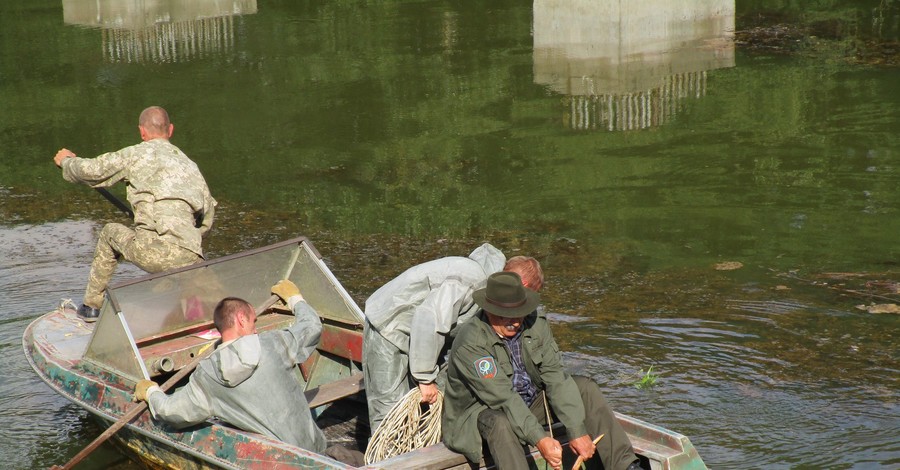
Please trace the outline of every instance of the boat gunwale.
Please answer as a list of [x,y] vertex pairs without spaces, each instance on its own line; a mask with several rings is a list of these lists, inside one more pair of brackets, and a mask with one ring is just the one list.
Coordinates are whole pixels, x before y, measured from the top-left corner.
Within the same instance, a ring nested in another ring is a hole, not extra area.
[[278,242],[258,248],[242,251],[232,254],[212,259],[170,270],[148,274],[109,285],[112,290],[155,279],[186,271],[198,269],[205,267],[270,251],[290,245],[297,245],[306,244],[317,259],[322,260],[323,258],[319,251],[315,247],[311,240],[304,236],[294,238]]

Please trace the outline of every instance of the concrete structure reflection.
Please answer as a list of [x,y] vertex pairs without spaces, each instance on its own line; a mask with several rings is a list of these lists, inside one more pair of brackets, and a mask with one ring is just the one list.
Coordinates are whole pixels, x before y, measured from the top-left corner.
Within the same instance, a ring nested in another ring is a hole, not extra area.
[[684,105],[684,100],[704,96],[706,91],[707,70],[734,66],[734,0],[647,0],[638,2],[618,0],[600,2],[595,0],[534,0],[534,81],[566,96],[567,111],[563,121],[572,129],[603,129],[614,131],[650,128],[666,123]]
[[178,62],[230,50],[234,45],[234,16],[257,13],[257,0],[62,0],[64,23],[99,28],[102,33],[102,45],[104,58],[111,62]]

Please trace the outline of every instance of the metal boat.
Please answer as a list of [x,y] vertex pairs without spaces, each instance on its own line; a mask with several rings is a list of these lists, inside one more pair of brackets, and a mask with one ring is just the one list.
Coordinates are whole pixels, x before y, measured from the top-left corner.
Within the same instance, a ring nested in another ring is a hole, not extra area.
[[[217,340],[211,313],[219,299],[228,296],[242,297],[255,306],[267,303],[271,286],[281,279],[291,279],[322,318],[323,331],[316,353],[295,369],[296,377],[305,388],[310,409],[331,443],[364,451],[369,434],[361,369],[363,313],[338,281],[309,240],[301,237],[175,270],[147,276],[110,286],[98,322],[86,323],[76,315],[74,305],[63,305],[31,322],[23,336],[24,351],[35,372],[47,385],[109,426],[133,408],[132,395],[136,382],[147,377],[161,383],[212,347]],[[179,431],[153,419],[146,411],[119,430],[111,439],[150,468],[196,469],[207,468],[244,469],[297,468],[342,469],[357,468],[319,454],[213,420]],[[704,463],[687,437],[627,416],[618,414],[645,469],[706,469]],[[470,469],[464,457],[439,443],[361,467],[368,469]],[[258,331],[286,328],[294,319],[286,307],[275,303],[258,316]],[[530,448],[531,460],[541,469],[544,462],[535,448]],[[564,430],[556,426],[555,435],[565,443]],[[481,462],[480,468],[493,468],[489,459]],[[565,461],[571,467],[574,456],[568,455]]]

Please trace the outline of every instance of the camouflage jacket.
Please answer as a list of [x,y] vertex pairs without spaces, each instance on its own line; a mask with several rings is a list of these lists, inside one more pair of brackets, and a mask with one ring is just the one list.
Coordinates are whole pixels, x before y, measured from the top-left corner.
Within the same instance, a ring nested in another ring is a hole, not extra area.
[[201,240],[212,226],[216,204],[197,165],[180,150],[166,139],[158,138],[101,155],[93,159],[67,158],[62,161],[63,176],[67,181],[87,184],[94,188],[111,186],[120,181],[125,181],[127,185],[127,198],[134,211],[135,230],[152,232],[162,240],[182,247],[202,256]]

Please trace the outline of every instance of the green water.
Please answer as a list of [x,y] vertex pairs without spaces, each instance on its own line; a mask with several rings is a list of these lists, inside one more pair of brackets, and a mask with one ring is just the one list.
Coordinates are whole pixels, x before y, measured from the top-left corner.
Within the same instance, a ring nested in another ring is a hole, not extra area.
[[[74,454],[101,431],[85,415],[36,379],[21,352],[21,334],[27,323],[63,298],[80,299],[97,231],[103,222],[123,220],[96,192],[63,181],[51,158],[63,146],[86,158],[138,142],[137,114],[151,103],[166,107],[176,127],[173,141],[198,163],[220,205],[216,225],[205,245],[210,258],[307,234],[358,302],[407,266],[439,256],[463,254],[489,240],[509,254],[532,254],[542,262],[548,281],[542,294],[570,363],[598,379],[616,409],[686,434],[711,468],[884,468],[900,465],[898,390],[898,315],[865,313],[856,305],[900,301],[889,285],[899,277],[900,68],[854,61],[860,43],[897,43],[900,5],[890,1],[751,2],[705,1],[613,5],[608,2],[251,1],[216,2],[38,1],[0,2],[0,278],[0,366],[7,374],[0,383],[0,456],[15,468],[46,467]],[[758,50],[734,41],[734,33],[762,24],[797,24],[813,28],[797,52]],[[650,391],[632,388],[634,376],[651,365],[662,377]],[[108,447],[85,467],[130,466]],[[740,261],[738,271],[715,270],[717,262]],[[122,266],[117,280],[140,274],[134,267]]]

